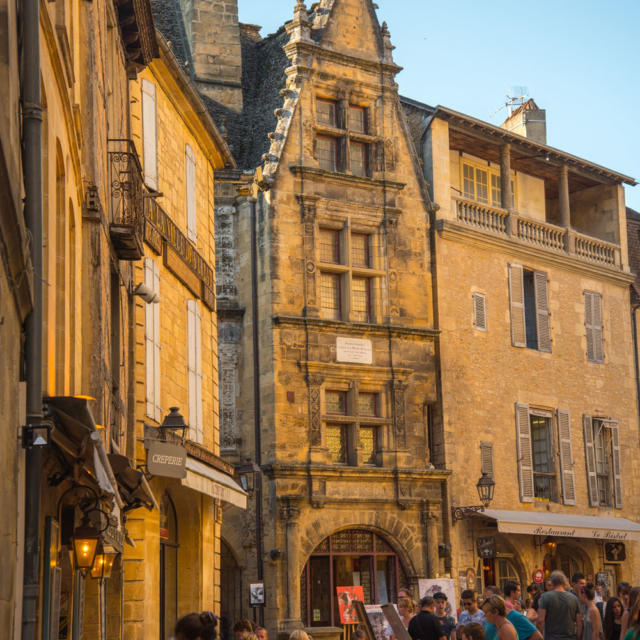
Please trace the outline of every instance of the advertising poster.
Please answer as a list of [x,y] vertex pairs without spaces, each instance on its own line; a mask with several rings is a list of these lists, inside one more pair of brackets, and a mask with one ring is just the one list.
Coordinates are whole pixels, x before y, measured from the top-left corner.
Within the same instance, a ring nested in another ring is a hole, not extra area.
[[447,597],[446,614],[453,617],[457,623],[457,618],[456,595],[454,581],[453,579],[445,578],[437,578],[435,579],[421,579],[418,581],[419,593],[419,599],[428,596],[432,597],[435,593],[440,592],[444,593]]
[[364,592],[362,586],[338,586],[336,589],[339,607],[340,619],[342,624],[353,624],[358,622],[358,618],[352,603],[355,599],[364,602]]

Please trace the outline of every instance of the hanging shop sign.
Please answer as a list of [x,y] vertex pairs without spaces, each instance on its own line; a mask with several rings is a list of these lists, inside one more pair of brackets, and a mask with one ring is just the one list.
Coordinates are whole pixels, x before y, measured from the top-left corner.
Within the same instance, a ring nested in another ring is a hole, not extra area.
[[624,543],[620,542],[612,542],[608,543],[605,543],[605,554],[606,562],[611,563],[620,563],[626,561],[626,548]]
[[481,558],[495,558],[497,553],[496,542],[495,536],[491,536],[487,537],[481,537],[477,539],[476,543],[478,556]]
[[148,470],[152,475],[180,479],[185,478],[187,474],[186,465],[187,454],[185,448],[181,445],[159,441],[149,443],[147,462],[147,466]]
[[543,583],[544,577],[544,571],[540,569],[537,570],[533,572],[533,579],[534,583],[539,584]]

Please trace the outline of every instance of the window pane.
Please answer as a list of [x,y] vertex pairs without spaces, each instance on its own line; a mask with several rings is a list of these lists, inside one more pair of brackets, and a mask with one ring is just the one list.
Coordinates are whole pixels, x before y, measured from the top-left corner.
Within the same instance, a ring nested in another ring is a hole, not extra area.
[[353,233],[351,237],[352,265],[358,267],[370,267],[370,250],[369,252],[370,241],[369,236],[365,234],[357,234]]
[[378,394],[374,393],[360,393],[358,397],[358,413],[362,416],[378,416]]
[[501,180],[500,175],[491,174],[491,188],[492,202],[493,206],[501,206]]
[[317,100],[317,118],[319,123],[331,126],[336,126],[336,103],[328,100]]
[[370,282],[368,278],[353,277],[352,280],[352,321],[370,322]]
[[340,232],[336,230],[326,229],[320,229],[319,235],[320,261],[337,264],[340,263]]
[[357,176],[367,176],[367,160],[366,156],[367,152],[367,145],[351,141],[350,146],[350,168],[352,173]]
[[342,425],[328,424],[326,427],[326,440],[327,446],[332,462],[337,463],[346,463],[347,459],[346,438],[346,426]]
[[532,444],[533,463],[534,471],[549,473],[553,471],[552,464],[552,453],[550,449],[550,440],[549,435],[550,419],[539,416],[531,415],[530,417]]
[[320,168],[332,171],[336,171],[337,165],[337,142],[335,138],[324,136],[317,136],[317,155]]
[[340,283],[340,275],[323,273],[321,276],[321,307],[323,311],[323,317],[330,319],[341,320],[341,306]]
[[347,396],[346,392],[340,391],[326,391],[325,395],[326,411],[328,413],[347,415]]
[[474,169],[470,166],[465,164],[463,167],[463,173],[464,183],[463,188],[464,198],[475,199],[475,192]]
[[377,428],[375,427],[362,426],[360,429],[360,446],[362,454],[362,463],[366,465],[375,465],[377,462]]
[[366,112],[364,108],[351,106],[349,108],[349,128],[353,131],[362,133],[366,133]]
[[476,169],[476,199],[480,202],[484,203],[488,203],[488,181],[487,172],[484,170]]

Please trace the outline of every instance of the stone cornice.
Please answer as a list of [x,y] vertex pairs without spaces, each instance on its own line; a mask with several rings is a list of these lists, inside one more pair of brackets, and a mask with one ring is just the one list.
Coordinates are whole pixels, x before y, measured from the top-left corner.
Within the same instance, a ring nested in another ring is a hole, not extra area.
[[423,327],[404,327],[396,325],[353,323],[297,316],[276,315],[272,317],[274,325],[284,325],[319,328],[320,329],[327,329],[336,333],[344,334],[371,335],[386,335],[390,334],[395,337],[402,336],[408,336],[422,338],[434,339],[440,334],[439,330]]
[[562,269],[590,277],[609,281],[627,288],[635,279],[635,275],[607,267],[600,266],[566,254],[557,253],[551,250],[536,247],[511,238],[505,238],[473,229],[453,221],[441,219],[436,221],[436,228],[440,237],[444,239],[453,240],[480,247],[489,250],[499,250],[505,253],[519,258],[526,257],[531,258],[548,266]]
[[376,178],[356,176],[302,165],[290,165],[290,169],[295,176],[310,177],[318,177],[343,184],[392,189],[397,190],[403,190],[407,183]]
[[320,374],[327,378],[345,378],[350,380],[356,375],[361,375],[370,380],[385,381],[389,380],[393,378],[400,381],[405,382],[415,371],[409,368],[395,367],[394,368],[377,366],[342,363],[307,361],[300,361],[300,367],[308,371],[309,373]]
[[376,481],[411,480],[434,481],[441,482],[446,480],[452,472],[446,469],[402,468],[380,467],[353,467],[316,464],[275,463],[262,466],[263,473],[271,479],[286,478],[302,478],[307,479],[310,475],[316,478],[347,480],[358,481],[369,480]]

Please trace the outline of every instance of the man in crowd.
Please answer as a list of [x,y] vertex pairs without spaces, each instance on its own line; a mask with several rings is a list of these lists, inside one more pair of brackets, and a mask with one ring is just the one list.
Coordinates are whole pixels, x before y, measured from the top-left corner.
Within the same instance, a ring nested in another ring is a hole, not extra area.
[[446,609],[447,603],[447,596],[442,592],[436,592],[433,596],[435,604],[435,615],[439,622],[446,638],[450,640],[452,632],[456,630],[456,624],[454,618],[451,616],[447,615]]
[[472,622],[484,624],[485,618],[483,611],[478,608],[477,596],[474,591],[470,589],[462,590],[461,597],[462,611],[459,618],[457,629],[461,629],[461,627]]
[[580,602],[574,594],[565,592],[566,576],[560,571],[554,571],[549,578],[554,590],[545,592],[541,597],[539,601],[538,617],[536,621],[538,628],[544,635],[545,640],[576,640],[582,636],[582,619]]
[[446,640],[441,625],[433,613],[434,601],[432,597],[427,596],[420,599],[420,612],[412,618],[409,624],[408,631],[413,640]]
[[520,599],[521,595],[521,587],[519,583],[515,581],[507,581],[504,585],[505,604],[508,611],[513,610],[520,612],[522,612],[522,608]]
[[[513,608],[507,609],[505,600],[506,616],[506,620],[511,623],[515,629],[519,640],[543,640],[542,635],[530,621],[521,613]],[[487,620],[484,624],[485,636],[486,640],[498,640],[498,630],[495,625]],[[499,589],[495,586],[491,585],[486,587],[483,593],[483,599],[487,600],[493,596],[500,595]],[[505,585],[505,592],[509,586],[512,597],[515,593],[512,584],[510,586],[508,581]]]

